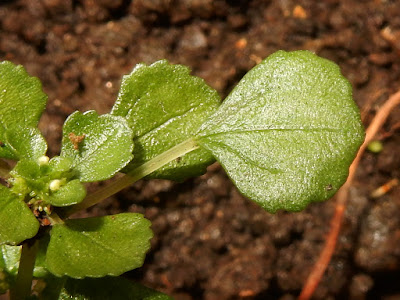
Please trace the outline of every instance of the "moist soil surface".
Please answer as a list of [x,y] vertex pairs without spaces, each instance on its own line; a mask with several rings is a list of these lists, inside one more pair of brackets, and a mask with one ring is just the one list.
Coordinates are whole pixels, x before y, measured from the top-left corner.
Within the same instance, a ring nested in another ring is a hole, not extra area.
[[[30,74],[39,77],[49,98],[47,110],[42,118],[40,127],[49,143],[49,156],[56,155],[60,147],[61,127],[66,117],[75,110],[86,111],[92,109],[104,114],[109,111],[116,97],[122,75],[128,74],[138,62],[150,63],[165,58],[171,62],[188,65],[193,74],[203,78],[224,97],[245,73],[263,58],[280,49],[289,50],[308,49],[337,63],[354,87],[354,98],[361,110],[363,122],[367,126],[381,105],[400,85],[400,2],[387,0],[331,0],[327,1],[295,0],[266,1],[251,0],[135,0],[36,0],[4,1],[0,1],[0,59],[24,65]],[[89,215],[102,215],[124,211],[142,212],[151,221],[155,236],[144,266],[124,275],[148,286],[165,292],[177,299],[296,299],[323,245],[335,207],[334,199],[310,205],[303,212],[270,214],[240,195],[220,166],[214,163],[205,175],[179,183],[162,180],[141,181],[88,211]],[[351,193],[342,230],[333,258],[323,279],[314,295],[314,299],[400,299],[400,188],[396,187],[381,197],[371,198],[371,191],[400,175],[400,140],[399,123],[400,109],[396,107],[377,138],[383,142],[383,150],[377,154],[368,152],[363,156]]]

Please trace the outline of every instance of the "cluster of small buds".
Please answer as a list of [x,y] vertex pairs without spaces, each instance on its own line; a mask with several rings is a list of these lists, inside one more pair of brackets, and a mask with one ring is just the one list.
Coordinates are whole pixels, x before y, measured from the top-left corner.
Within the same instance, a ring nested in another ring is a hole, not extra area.
[[[49,188],[51,192],[55,192],[59,190],[62,184],[62,180],[58,179],[53,179],[55,180],[50,181],[49,186]],[[44,155],[38,158],[37,161],[40,166],[44,166],[48,164],[50,159],[49,158],[49,157]]]
[[43,201],[39,199],[31,199],[28,203],[28,205],[31,209],[35,215],[36,217],[40,216],[42,212],[46,213],[48,216],[51,212],[51,206],[52,205],[43,203]]

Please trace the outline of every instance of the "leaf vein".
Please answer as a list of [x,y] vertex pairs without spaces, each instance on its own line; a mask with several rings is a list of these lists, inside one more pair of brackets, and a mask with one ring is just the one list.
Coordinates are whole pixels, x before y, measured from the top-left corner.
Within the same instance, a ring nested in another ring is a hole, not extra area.
[[197,107],[190,107],[190,108],[186,110],[181,113],[177,113],[177,114],[172,116],[165,121],[159,124],[158,124],[153,128],[148,130],[142,134],[135,137],[134,136],[134,140],[136,140],[151,134],[152,132],[157,130],[159,128],[167,126],[170,123],[177,119],[184,117],[195,109]]
[[117,251],[113,248],[108,246],[108,245],[101,242],[97,239],[89,234],[83,231],[79,232],[85,237],[92,241],[97,245],[106,250],[109,251],[117,256],[122,259],[128,259],[129,257],[127,256],[125,257],[122,255]]
[[246,163],[251,165],[262,170],[264,170],[272,174],[281,173],[284,171],[282,170],[277,168],[273,168],[273,169],[263,166],[262,166],[258,164],[248,157],[245,156],[237,150],[228,145],[224,143],[223,142],[223,147],[224,147],[229,151],[230,151]]

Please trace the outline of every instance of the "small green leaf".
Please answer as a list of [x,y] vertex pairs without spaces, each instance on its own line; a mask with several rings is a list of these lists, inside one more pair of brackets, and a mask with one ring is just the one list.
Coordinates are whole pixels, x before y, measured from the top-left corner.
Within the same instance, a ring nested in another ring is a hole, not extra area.
[[[85,188],[78,179],[68,181],[65,185],[61,185],[56,191],[50,193],[45,199],[46,201],[55,206],[61,207],[73,205],[81,202],[85,198],[86,194],[86,190]],[[50,188],[52,182],[59,181],[54,179],[50,184]]]
[[36,159],[45,154],[47,150],[47,144],[45,140],[40,132],[38,128],[28,128],[20,126],[15,125],[9,126],[6,131],[5,126],[1,126],[2,123],[0,121],[0,137],[1,135],[1,127],[4,131],[2,137],[0,149],[0,157],[17,160],[20,159]]
[[16,276],[18,272],[19,263],[21,252],[21,246],[0,245],[0,268],[7,271],[10,275]]
[[10,173],[12,176],[16,177],[20,177],[26,179],[32,180],[36,179],[41,176],[41,171],[40,166],[36,161],[23,159],[23,160],[18,161],[17,163]]
[[51,237],[47,252],[46,259],[48,270],[56,276],[62,276],[66,275],[74,278],[93,277],[100,277],[108,275],[119,275],[125,272],[141,266],[144,260],[145,254],[151,246],[149,241],[152,236],[152,232],[149,227],[151,223],[140,214],[126,213],[110,216],[93,218],[68,220],[63,224],[55,224],[51,232]]
[[17,246],[1,245],[0,248],[0,294],[4,293],[12,286],[15,281],[18,271],[20,255],[21,255],[21,247]]
[[85,113],[76,112],[69,116],[64,125],[61,156],[73,159],[73,167],[80,172],[79,179],[83,182],[90,182],[108,179],[125,166],[132,160],[133,143],[132,138],[132,131],[124,118],[107,114],[99,116],[95,111],[89,111]]
[[[37,78],[29,76],[22,66],[17,66],[8,61],[0,62],[0,140],[1,144],[0,151],[0,157],[12,159],[28,158],[41,152],[45,146],[45,142],[36,127],[47,102],[47,96],[42,90],[41,83]],[[33,141],[28,141],[30,137]]]
[[46,285],[46,288],[41,295],[43,300],[57,299],[58,300],[97,300],[101,299],[124,300],[172,300],[172,298],[164,294],[128,280],[120,277],[105,277],[103,278],[88,278],[81,280],[68,278],[67,280],[59,279],[59,284],[55,283],[58,288],[58,296],[57,298],[54,292],[54,286],[55,280],[50,281],[51,284]]
[[364,133],[358,109],[352,98],[351,84],[341,75],[338,65],[306,51],[285,52],[279,51],[269,57],[249,72],[227,98],[216,113],[203,125],[198,134],[198,143],[212,153],[223,166],[238,188],[244,195],[255,201],[271,213],[281,209],[296,211],[303,209],[309,202],[325,200],[333,195],[347,178],[349,166],[364,138]]
[[[141,64],[137,65],[130,75],[124,76],[118,98],[111,114],[125,117],[134,132],[134,140],[135,144],[134,159],[124,171],[129,172],[158,155],[192,137],[206,118],[216,110],[220,103],[220,99],[216,91],[207,85],[202,79],[190,75],[190,71],[187,67],[179,65],[170,65],[165,59],[148,66]],[[153,173],[148,177],[181,180],[204,173],[206,167],[215,160],[205,149],[197,149],[170,163]]]
[[15,167],[11,170],[10,174],[15,178],[9,180],[12,184],[11,191],[15,194],[22,197],[34,190],[36,195],[37,194],[47,189],[46,184],[46,178],[41,177],[41,169],[39,165],[36,161],[23,159],[19,160]]
[[57,179],[65,177],[69,179],[75,175],[76,175],[73,169],[72,170],[73,163],[72,159],[64,157],[56,156],[49,161],[48,165],[51,171],[50,172],[51,179]]
[[35,236],[39,229],[39,223],[24,201],[9,191],[9,189],[1,185],[0,186],[0,245],[3,244],[15,245],[20,243],[25,240]]
[[17,125],[27,127],[37,127],[38,122],[47,102],[47,96],[42,90],[41,84],[38,78],[29,76],[29,75],[22,66],[17,66],[10,62],[6,61],[0,63],[0,113],[2,122],[8,125]]

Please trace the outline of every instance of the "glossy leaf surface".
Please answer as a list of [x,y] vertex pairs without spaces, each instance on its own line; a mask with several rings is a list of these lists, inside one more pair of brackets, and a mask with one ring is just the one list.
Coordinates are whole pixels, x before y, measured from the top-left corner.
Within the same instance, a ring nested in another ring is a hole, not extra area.
[[125,213],[116,215],[103,217],[83,219],[76,219],[68,220],[63,224],[57,224],[53,226],[50,240],[46,256],[46,262],[48,270],[53,274],[57,276],[62,276],[66,275],[73,278],[94,277],[100,277],[108,275],[112,275],[117,276],[125,272],[141,266],[143,263],[144,257],[150,246],[149,240],[152,236],[152,232],[150,229],[150,222],[141,215],[132,213]]
[[7,130],[2,141],[4,145],[0,150],[3,149],[4,157],[15,159],[36,159],[46,154],[47,148],[47,144],[44,138],[40,132],[37,128],[25,128],[21,126],[11,126],[7,128]]
[[44,154],[47,146],[43,138],[40,133],[36,128],[40,117],[45,107],[47,100],[47,96],[42,90],[41,83],[37,78],[29,76],[23,67],[14,65],[10,62],[5,61],[0,63],[0,153],[0,157],[12,159],[29,158],[33,156],[37,157]]
[[69,116],[64,125],[61,156],[73,159],[73,167],[80,172],[79,175],[80,182],[90,182],[108,179],[125,166],[131,161],[133,148],[132,131],[124,118],[107,114],[99,116],[95,111],[89,111],[85,113],[76,112]]
[[50,192],[48,196],[45,199],[52,205],[60,207],[67,206],[79,203],[85,198],[86,194],[86,189],[78,179],[70,181],[63,185],[58,190],[54,192]]
[[[137,65],[130,75],[124,76],[118,98],[111,114],[125,117],[134,131],[134,140],[135,144],[134,159],[124,171],[130,171],[169,149],[192,137],[206,118],[216,110],[220,103],[220,99],[216,91],[209,87],[202,79],[189,75],[190,71],[187,67],[179,65],[171,65],[164,59],[149,66],[142,64]],[[149,176],[153,178],[164,178],[176,180],[182,180],[187,177],[199,175],[205,172],[205,168],[215,159],[204,149],[199,149],[184,155],[181,159],[173,161]]]
[[351,84],[344,78],[336,64],[306,51],[287,52],[279,51],[266,59],[247,73],[217,111],[202,127],[198,135],[198,142],[212,153],[223,166],[240,191],[270,212],[280,209],[295,211],[303,209],[309,202],[325,200],[333,195],[347,178],[349,166],[364,138],[364,134],[358,110],[352,98]]
[[35,236],[39,228],[39,223],[25,202],[24,202],[18,197],[9,191],[9,189],[1,185],[0,186],[0,245],[3,244],[15,245],[20,243],[25,240]]

